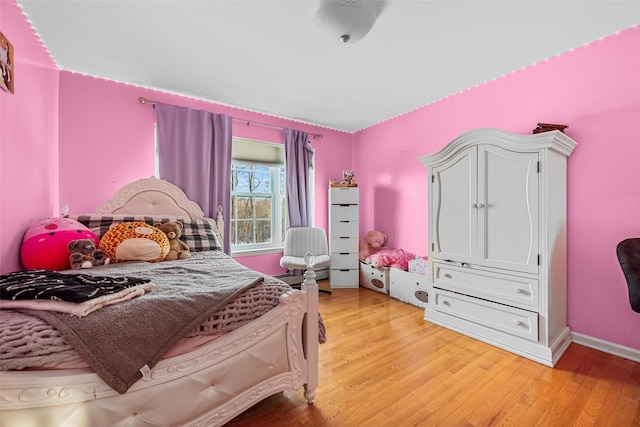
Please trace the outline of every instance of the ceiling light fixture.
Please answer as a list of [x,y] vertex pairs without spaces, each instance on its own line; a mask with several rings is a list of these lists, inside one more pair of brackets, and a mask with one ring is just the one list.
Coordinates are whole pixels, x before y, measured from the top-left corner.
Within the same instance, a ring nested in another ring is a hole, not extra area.
[[328,38],[341,44],[352,44],[363,38],[372,28],[377,18],[376,9],[372,1],[364,0],[322,0],[320,7],[316,12],[314,19],[316,26],[321,33]]

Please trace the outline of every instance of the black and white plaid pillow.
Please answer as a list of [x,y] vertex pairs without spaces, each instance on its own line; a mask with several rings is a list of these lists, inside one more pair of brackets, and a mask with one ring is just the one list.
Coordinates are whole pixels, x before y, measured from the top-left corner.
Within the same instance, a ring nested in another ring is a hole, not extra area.
[[222,250],[222,246],[217,237],[213,225],[208,220],[184,220],[183,223],[184,227],[183,227],[181,239],[188,245],[191,251],[195,251]]
[[82,223],[100,238],[107,232],[112,224],[125,222],[142,221],[150,225],[155,226],[168,222],[181,221],[184,225],[181,238],[189,247],[190,251],[195,251],[222,250],[222,246],[219,241],[215,233],[213,224],[208,220],[204,219],[198,220],[193,220],[188,218],[165,216],[151,216],[119,214],[110,215],[89,214],[85,215],[70,216],[70,218]]

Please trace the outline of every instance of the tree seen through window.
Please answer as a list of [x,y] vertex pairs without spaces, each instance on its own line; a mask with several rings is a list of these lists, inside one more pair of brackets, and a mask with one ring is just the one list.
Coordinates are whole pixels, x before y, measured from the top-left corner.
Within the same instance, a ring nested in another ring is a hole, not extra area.
[[[269,246],[281,243],[283,231],[285,227],[284,221],[286,209],[285,200],[284,168],[280,166],[274,166],[238,163],[234,162],[232,168],[231,244],[236,248]],[[274,240],[275,235],[280,237]]]

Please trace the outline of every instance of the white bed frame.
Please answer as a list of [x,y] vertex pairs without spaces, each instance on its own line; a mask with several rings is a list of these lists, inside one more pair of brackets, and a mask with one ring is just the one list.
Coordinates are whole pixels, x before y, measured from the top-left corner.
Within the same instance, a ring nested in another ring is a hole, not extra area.
[[[124,394],[118,394],[89,369],[34,371],[0,371],[0,426],[57,426],[83,427],[88,426],[220,426],[261,400],[278,392],[289,394],[303,387],[307,403],[312,404],[318,383],[318,288],[313,270],[308,269],[301,291],[295,290],[281,296],[279,305],[262,317],[189,353],[163,360]],[[126,185],[113,198],[100,205],[96,211],[103,214],[118,213],[153,215],[187,215],[194,219],[204,218],[201,209],[178,188],[166,181],[148,178]],[[223,239],[222,215],[218,211],[217,226]]]

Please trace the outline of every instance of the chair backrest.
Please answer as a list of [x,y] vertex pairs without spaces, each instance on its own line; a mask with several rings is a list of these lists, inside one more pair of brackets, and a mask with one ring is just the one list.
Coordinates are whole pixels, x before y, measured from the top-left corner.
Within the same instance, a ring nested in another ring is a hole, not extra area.
[[316,255],[329,255],[328,246],[326,234],[324,228],[314,227],[292,227],[287,230],[285,237],[283,256],[288,256],[303,257],[309,251]]
[[640,238],[630,238],[622,241],[618,244],[616,250],[618,259],[628,285],[630,303],[633,310],[640,313]]

